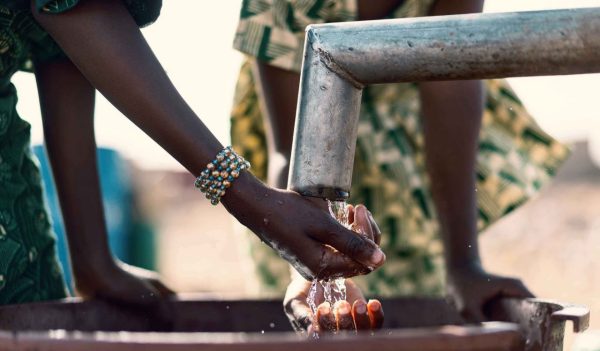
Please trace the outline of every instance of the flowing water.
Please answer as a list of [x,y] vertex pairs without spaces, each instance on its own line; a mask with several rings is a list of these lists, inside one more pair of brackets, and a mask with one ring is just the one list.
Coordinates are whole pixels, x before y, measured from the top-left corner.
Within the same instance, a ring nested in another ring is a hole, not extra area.
[[[315,279],[313,280],[308,294],[307,301],[312,311],[314,316],[316,316],[317,306],[317,293],[319,284],[322,287],[323,291],[324,302],[329,302],[330,306],[333,306],[337,301],[346,300],[346,293],[345,278],[333,278],[335,279],[319,280]],[[347,207],[347,203],[344,201],[333,201],[327,200],[330,214],[341,224],[346,228],[351,229],[351,223],[349,223],[349,213]]]

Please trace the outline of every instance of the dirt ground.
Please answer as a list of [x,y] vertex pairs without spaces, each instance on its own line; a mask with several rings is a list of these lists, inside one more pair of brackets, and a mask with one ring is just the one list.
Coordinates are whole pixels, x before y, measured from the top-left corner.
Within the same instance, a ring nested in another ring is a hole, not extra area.
[[[541,195],[490,229],[481,239],[482,254],[486,268],[497,273],[521,277],[537,296],[585,305],[592,310],[591,330],[585,339],[568,335],[567,348],[575,341],[578,350],[600,350],[600,279],[600,175],[600,170],[591,164],[585,143],[578,143],[571,158],[560,172],[555,182],[546,188]],[[172,286],[183,292],[201,292],[230,297],[249,297],[255,295],[256,287],[251,280],[251,267],[242,233],[235,233],[233,222],[222,206],[212,207],[191,189],[192,177],[183,173],[146,172],[139,185],[144,194],[143,203],[147,212],[155,218],[159,236],[159,269]],[[594,347],[588,346],[596,342]]]

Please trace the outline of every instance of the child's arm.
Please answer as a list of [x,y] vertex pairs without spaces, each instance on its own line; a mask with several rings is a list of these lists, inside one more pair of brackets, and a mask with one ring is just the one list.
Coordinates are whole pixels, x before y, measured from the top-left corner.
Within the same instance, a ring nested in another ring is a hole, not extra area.
[[[33,9],[34,17],[53,37],[86,78],[120,110],[191,172],[195,176],[213,159],[222,146],[198,118],[177,92],[131,17],[120,0],[85,0],[71,10],[59,15],[40,13]],[[276,190],[265,186],[248,172],[242,172],[222,200],[226,208],[239,220],[263,238],[265,242],[273,247],[307,278],[337,274],[349,276],[369,272],[366,266],[377,267],[383,264],[385,257],[377,245],[345,229],[312,202],[293,192]],[[329,244],[348,256],[341,255],[324,244]],[[207,55],[212,54],[207,47]]]
[[[485,92],[481,81],[450,81],[446,82],[423,82],[419,84],[424,128],[427,169],[431,179],[432,191],[440,223],[441,235],[444,242],[448,292],[464,316],[472,320],[485,320],[482,310],[487,302],[499,296],[526,297],[532,296],[520,280],[492,275],[486,272],[481,265],[478,245],[477,212],[475,185],[475,166],[478,149],[479,132],[484,105]],[[481,12],[483,7],[483,0],[456,1],[452,0],[437,0],[430,15],[446,15]]]
[[95,90],[71,62],[67,59],[58,59],[50,62],[36,63],[35,68],[44,127],[45,141],[58,193],[66,231],[76,289],[80,295],[86,298],[102,297],[115,300],[139,303],[145,303],[153,301],[166,291],[158,280],[138,278],[122,269],[112,257],[107,240],[107,233],[97,171],[96,148],[94,137],[94,100]]

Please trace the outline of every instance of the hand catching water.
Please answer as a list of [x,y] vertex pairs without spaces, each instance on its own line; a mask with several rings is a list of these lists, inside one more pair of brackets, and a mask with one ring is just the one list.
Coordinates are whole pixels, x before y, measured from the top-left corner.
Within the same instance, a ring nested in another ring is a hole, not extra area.
[[323,287],[317,284],[317,291],[313,300],[318,304],[316,315],[312,310],[307,301],[312,282],[307,281],[297,274],[288,287],[284,302],[284,309],[294,328],[298,332],[307,334],[310,338],[316,334],[320,336],[328,335],[346,331],[368,331],[380,329],[383,323],[384,315],[381,303],[377,300],[366,301],[361,291],[351,279],[346,279],[346,300],[339,300],[333,306],[328,302],[324,301]]
[[[372,300],[367,303],[361,291],[351,279],[332,281],[307,281],[295,273],[292,281],[287,290],[284,302],[285,311],[295,329],[300,332],[307,332],[309,336],[324,335],[346,331],[365,331],[379,329],[383,322],[383,311],[380,302],[376,300]],[[347,205],[346,208],[339,208],[335,205],[330,207],[332,214],[345,225],[351,228],[367,239],[379,244],[381,237],[381,233],[370,213],[364,206],[360,205],[355,208],[351,205]]]
[[[341,225],[314,200],[310,200],[292,191],[279,190],[265,186],[250,174],[245,171],[236,182],[236,186],[231,187],[222,202],[226,207],[239,221],[250,229],[285,259],[306,279],[340,277],[349,277],[368,273],[382,265],[385,260],[385,255],[373,239],[357,234]],[[365,211],[365,225],[379,233],[373,221],[368,218],[368,211]]]

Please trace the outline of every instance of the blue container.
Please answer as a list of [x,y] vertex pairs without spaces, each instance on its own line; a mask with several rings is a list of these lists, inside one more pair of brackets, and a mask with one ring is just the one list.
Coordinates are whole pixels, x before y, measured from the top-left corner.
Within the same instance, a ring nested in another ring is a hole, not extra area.
[[[132,194],[131,177],[126,162],[115,150],[104,148],[98,148],[97,154],[102,194],[107,225],[109,245],[114,256],[125,262],[129,262],[131,217],[132,211]],[[69,263],[69,256],[63,223],[56,190],[47,156],[43,145],[33,146],[33,151],[39,160],[46,198],[47,208],[49,209],[52,221],[53,229],[57,236],[58,255],[65,275],[66,282],[72,293],[72,275]]]

